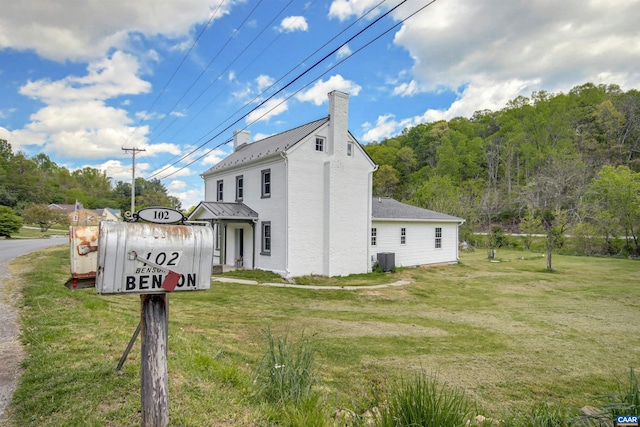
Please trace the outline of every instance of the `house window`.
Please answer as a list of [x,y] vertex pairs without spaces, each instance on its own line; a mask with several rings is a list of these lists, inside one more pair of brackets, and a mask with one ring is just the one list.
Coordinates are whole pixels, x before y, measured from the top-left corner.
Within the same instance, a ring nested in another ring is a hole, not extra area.
[[223,201],[223,180],[219,180],[216,184],[216,190],[217,188],[216,195],[217,193],[216,200],[219,201]]
[[406,244],[406,228],[401,228],[400,241],[400,242],[402,245]]
[[316,141],[315,146],[316,151],[320,151],[320,152],[324,151],[324,138],[316,137]]
[[375,228],[371,228],[371,246],[376,246],[377,242],[377,229]]
[[271,176],[270,169],[266,169],[261,171],[262,175],[262,185],[261,183],[262,191],[262,198],[266,198],[270,197],[271,193]]
[[353,156],[353,143],[349,142],[348,144],[347,142],[347,156]]
[[262,222],[262,235],[261,254],[266,255],[270,255],[271,251],[271,222],[270,221],[266,222]]
[[441,248],[442,246],[442,228],[440,227],[436,227],[435,230],[435,248]]
[[243,200],[243,175],[239,175],[241,176],[236,176],[236,200],[239,201]]

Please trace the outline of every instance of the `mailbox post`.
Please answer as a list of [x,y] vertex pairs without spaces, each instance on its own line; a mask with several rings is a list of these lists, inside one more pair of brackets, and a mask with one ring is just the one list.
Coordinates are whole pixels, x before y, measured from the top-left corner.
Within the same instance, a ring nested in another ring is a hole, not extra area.
[[125,223],[104,221],[100,225],[97,249],[96,291],[102,294],[140,294],[141,304],[141,378],[142,426],[165,427],[169,421],[168,402],[167,344],[168,330],[168,293],[175,291],[186,291],[205,290],[210,288],[213,259],[213,232],[211,227],[178,225],[170,225],[171,222],[183,222],[182,213],[166,208],[146,208],[135,214],[133,218],[156,222],[152,223],[129,222]]

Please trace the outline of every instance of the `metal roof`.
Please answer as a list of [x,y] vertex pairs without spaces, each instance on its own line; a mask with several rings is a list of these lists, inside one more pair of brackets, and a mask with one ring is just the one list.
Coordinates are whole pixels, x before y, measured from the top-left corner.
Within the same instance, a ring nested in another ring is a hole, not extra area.
[[242,203],[209,202],[203,201],[196,208],[190,216],[190,219],[195,217],[199,220],[217,219],[222,220],[249,220],[258,219],[258,214],[246,205]]
[[266,138],[249,144],[245,144],[238,147],[235,151],[208,170],[201,175],[205,176],[210,173],[215,172],[231,167],[254,161],[280,152],[284,152],[328,122],[330,117],[326,117],[321,119],[305,124],[293,129]]
[[375,220],[419,220],[439,222],[464,222],[464,219],[449,215],[414,206],[399,202],[389,197],[374,197],[372,200],[372,219]]

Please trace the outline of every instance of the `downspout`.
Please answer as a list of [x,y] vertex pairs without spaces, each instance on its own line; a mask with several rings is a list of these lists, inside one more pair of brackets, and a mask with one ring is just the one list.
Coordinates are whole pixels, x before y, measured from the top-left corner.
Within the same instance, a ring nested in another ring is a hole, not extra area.
[[368,211],[369,227],[367,228],[365,241],[367,250],[367,272],[373,272],[372,266],[371,253],[371,231],[373,223],[372,212],[373,195],[372,190],[373,173],[378,170],[379,165],[375,164],[373,169],[369,174],[368,179],[368,183],[370,191],[369,196],[368,207]]
[[252,265],[252,269],[255,270],[256,266],[256,257],[257,255],[256,250],[257,252],[256,245],[256,229],[255,225],[256,225],[258,221],[257,217],[255,220],[254,218],[250,224],[252,228],[253,240],[253,248]]
[[290,274],[289,268],[289,247],[290,249],[288,234],[288,210],[289,206],[288,195],[288,183],[289,185],[288,176],[288,159],[286,155],[285,151],[281,151],[280,154],[284,161],[285,167],[285,186],[284,190],[285,194],[285,241],[286,245],[285,258],[285,267],[286,277],[288,278]]

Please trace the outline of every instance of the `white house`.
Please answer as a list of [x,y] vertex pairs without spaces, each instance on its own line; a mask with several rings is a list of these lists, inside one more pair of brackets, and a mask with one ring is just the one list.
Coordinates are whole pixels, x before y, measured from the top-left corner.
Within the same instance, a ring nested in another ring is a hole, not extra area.
[[[463,220],[448,216],[426,218],[425,209],[411,207],[402,211],[416,213],[410,218],[375,213],[380,206],[372,205],[372,175],[377,167],[348,129],[348,94],[336,91],[329,93],[329,116],[252,143],[248,131],[234,131],[234,152],[202,174],[205,184],[205,200],[196,207],[188,219],[210,221],[215,226],[216,263],[269,270],[287,277],[315,274],[331,276],[370,272],[378,252],[397,252],[396,265],[414,265],[432,262],[457,262],[457,227]],[[409,255],[413,248],[421,250],[436,240],[428,235],[427,224],[434,219],[439,221],[437,226],[431,225],[431,234],[435,237],[436,229],[440,229],[440,248],[429,248],[429,253],[436,249],[437,256]],[[394,233],[393,229],[405,223],[405,243],[393,242],[385,236]],[[381,233],[373,245],[373,232]],[[383,199],[390,206],[392,199]]]

